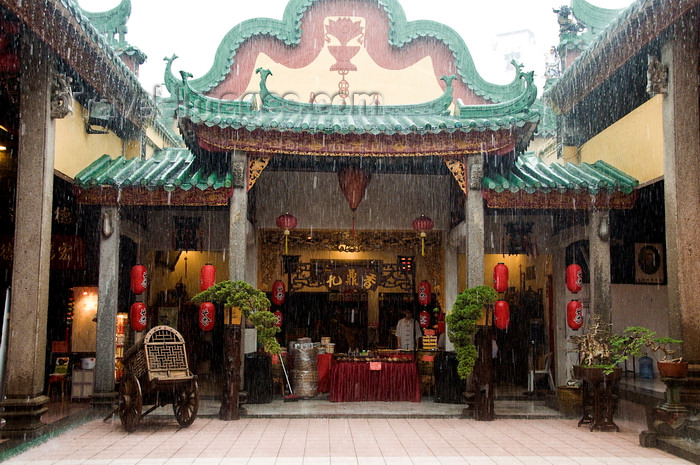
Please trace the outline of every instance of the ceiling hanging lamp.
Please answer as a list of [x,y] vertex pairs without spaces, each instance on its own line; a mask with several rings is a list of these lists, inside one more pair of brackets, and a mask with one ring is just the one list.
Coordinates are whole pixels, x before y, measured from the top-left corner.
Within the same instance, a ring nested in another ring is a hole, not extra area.
[[360,203],[365,195],[366,189],[371,179],[371,174],[359,168],[353,167],[341,169],[338,173],[340,187],[352,211],[352,235],[354,238],[355,226],[355,212]]
[[288,239],[292,229],[296,228],[298,223],[297,218],[287,212],[277,218],[276,223],[279,228],[283,230],[283,233],[285,241],[285,250],[284,254],[288,256]]
[[421,243],[421,255],[425,257],[425,239],[427,236],[427,232],[433,229],[434,223],[432,219],[424,215],[422,215],[413,220],[412,225],[414,230],[418,231],[420,233]]

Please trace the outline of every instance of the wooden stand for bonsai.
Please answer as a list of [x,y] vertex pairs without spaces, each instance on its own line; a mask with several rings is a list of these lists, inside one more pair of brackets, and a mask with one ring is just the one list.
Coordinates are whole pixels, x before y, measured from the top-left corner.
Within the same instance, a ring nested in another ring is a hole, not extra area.
[[666,386],[665,401],[659,408],[659,409],[669,413],[679,413],[686,414],[690,411],[682,404],[680,392],[683,385],[687,382],[687,378],[683,378],[661,377],[660,379]]
[[606,375],[603,369],[599,368],[582,366],[575,366],[574,369],[575,376],[583,379],[583,413],[578,425],[586,424],[590,425],[590,431],[619,431],[619,427],[614,423],[613,418],[615,407],[615,402],[613,391],[615,385],[619,383],[620,375],[620,370],[618,369]]

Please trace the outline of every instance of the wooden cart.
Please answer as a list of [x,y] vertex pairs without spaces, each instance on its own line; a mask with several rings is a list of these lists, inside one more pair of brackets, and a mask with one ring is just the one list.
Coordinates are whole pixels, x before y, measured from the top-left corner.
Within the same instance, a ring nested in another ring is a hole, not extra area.
[[[120,384],[118,404],[118,412],[124,429],[129,432],[134,430],[142,417],[159,407],[172,403],[174,414],[178,423],[184,427],[190,426],[196,417],[198,409],[198,386],[196,382],[196,376],[192,374],[188,366],[184,340],[178,331],[168,326],[157,326],[148,331],[144,338],[125,352],[123,361],[125,372]],[[153,405],[143,414],[142,405]]]

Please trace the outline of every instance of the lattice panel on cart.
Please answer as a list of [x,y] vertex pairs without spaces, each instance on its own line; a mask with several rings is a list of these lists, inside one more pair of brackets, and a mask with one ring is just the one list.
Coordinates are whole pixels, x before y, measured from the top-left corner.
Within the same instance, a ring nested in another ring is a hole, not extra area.
[[180,378],[189,376],[189,372],[186,358],[185,347],[183,343],[158,343],[154,344],[147,344],[146,347],[149,375],[151,379],[156,378],[162,379],[165,378]]

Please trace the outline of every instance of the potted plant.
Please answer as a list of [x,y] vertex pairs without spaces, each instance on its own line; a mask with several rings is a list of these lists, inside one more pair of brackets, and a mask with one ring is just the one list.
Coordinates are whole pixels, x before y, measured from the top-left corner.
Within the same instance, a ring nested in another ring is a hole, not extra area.
[[492,304],[497,300],[498,296],[494,289],[488,286],[479,286],[467,289],[458,295],[451,312],[445,317],[449,339],[454,344],[458,362],[457,371],[460,378],[466,379],[473,369],[478,353],[473,340],[477,330],[477,322],[482,316],[486,305]]
[[605,375],[611,375],[621,362],[625,361],[628,357],[638,354],[643,344],[642,340],[630,336],[613,334],[610,328],[611,324],[603,323],[597,314],[587,326],[588,331],[584,334],[571,336],[570,340],[576,347],[572,350],[580,355],[580,365],[574,367],[576,376],[581,378],[582,371],[589,371],[595,369]]
[[684,341],[667,336],[658,337],[654,331],[642,326],[629,326],[624,331],[624,335],[639,341],[639,350],[632,355],[638,356],[642,354],[642,348],[645,347],[651,350],[653,355],[657,362],[657,366],[661,377],[686,377],[688,369],[688,362],[684,361],[682,357],[674,358],[675,351],[671,346],[675,344],[680,344]]

